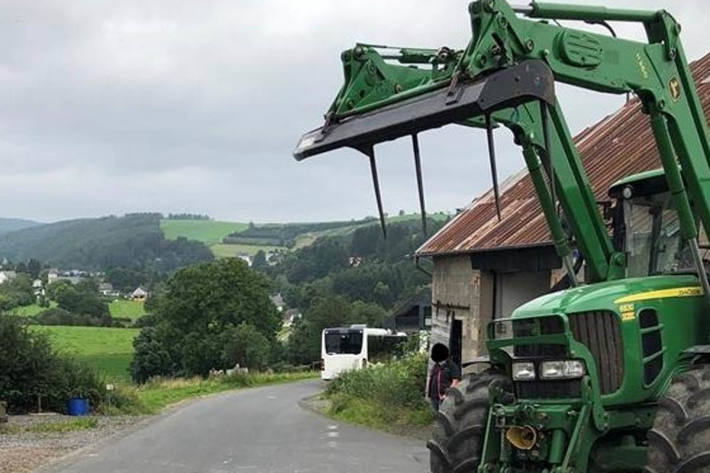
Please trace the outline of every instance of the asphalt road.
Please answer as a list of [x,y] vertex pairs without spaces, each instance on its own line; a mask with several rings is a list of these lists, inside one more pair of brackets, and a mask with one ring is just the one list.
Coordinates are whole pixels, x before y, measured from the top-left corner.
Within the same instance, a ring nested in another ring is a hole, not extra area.
[[298,401],[321,390],[320,381],[309,381],[233,392],[199,400],[160,417],[143,428],[94,448],[81,451],[70,460],[73,464],[55,465],[52,471],[64,473],[325,473],[373,473],[377,472],[428,473],[428,452],[422,442],[379,433],[336,422],[299,407]]

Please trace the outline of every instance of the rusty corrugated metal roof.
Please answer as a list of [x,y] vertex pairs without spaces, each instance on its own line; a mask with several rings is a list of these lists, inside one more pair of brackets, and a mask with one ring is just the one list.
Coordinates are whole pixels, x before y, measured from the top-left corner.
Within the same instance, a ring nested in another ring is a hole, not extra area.
[[[466,253],[500,249],[551,244],[550,233],[526,169],[510,178],[503,184],[501,197],[502,221],[497,220],[492,189],[476,199],[417,250],[417,255],[428,255]],[[609,187],[617,180],[628,175],[661,167],[648,117],[641,112],[639,100],[633,99],[616,112],[578,134],[574,139],[581,156],[586,172],[598,201],[606,200]],[[706,115],[710,121],[710,53],[690,65]]]

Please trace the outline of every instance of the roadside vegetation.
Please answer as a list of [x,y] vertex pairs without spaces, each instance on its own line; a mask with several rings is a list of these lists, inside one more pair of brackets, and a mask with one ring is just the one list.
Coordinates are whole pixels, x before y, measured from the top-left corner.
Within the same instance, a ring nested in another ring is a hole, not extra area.
[[344,373],[331,383],[326,390],[325,397],[330,401],[326,413],[340,420],[391,432],[400,433],[415,429],[428,427],[433,419],[432,410],[424,398],[424,387],[426,383],[427,363],[426,354],[412,353],[398,360],[356,371],[351,371]]
[[[93,368],[69,355],[58,350],[51,342],[47,334],[31,329],[22,323],[21,319],[0,313],[0,338],[4,347],[0,352],[0,398],[8,403],[8,412],[25,412],[36,409],[39,400],[46,411],[66,412],[68,398],[83,397],[89,399],[92,405],[98,407],[103,405],[106,395],[104,378]],[[116,396],[114,404],[119,410],[122,406],[123,397]]]

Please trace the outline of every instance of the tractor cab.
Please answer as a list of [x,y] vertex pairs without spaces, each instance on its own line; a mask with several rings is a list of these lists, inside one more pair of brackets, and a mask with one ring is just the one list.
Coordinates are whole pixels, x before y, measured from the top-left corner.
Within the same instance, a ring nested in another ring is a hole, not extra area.
[[657,169],[626,177],[618,181],[611,186],[609,194],[614,201],[612,208],[613,239],[616,250],[625,253],[627,258],[627,270],[626,277],[637,277],[694,272],[691,250],[681,236],[679,217],[668,188],[663,169]]

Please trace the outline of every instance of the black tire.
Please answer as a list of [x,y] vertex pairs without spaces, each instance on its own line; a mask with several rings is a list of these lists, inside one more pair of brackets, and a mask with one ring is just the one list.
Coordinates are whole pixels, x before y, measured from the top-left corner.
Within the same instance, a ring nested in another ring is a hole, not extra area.
[[475,374],[464,380],[455,388],[451,388],[446,391],[446,397],[435,416],[435,422],[433,432],[433,438],[426,443],[430,451],[430,468],[432,473],[475,473],[478,467],[484,438],[489,406],[489,388],[492,383],[502,383],[503,387],[510,383],[503,375],[486,372],[479,374]]
[[700,365],[675,378],[666,395],[660,400],[653,427],[648,433],[649,448],[648,462],[644,473],[701,473],[710,472],[710,365]]

